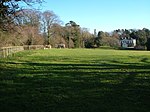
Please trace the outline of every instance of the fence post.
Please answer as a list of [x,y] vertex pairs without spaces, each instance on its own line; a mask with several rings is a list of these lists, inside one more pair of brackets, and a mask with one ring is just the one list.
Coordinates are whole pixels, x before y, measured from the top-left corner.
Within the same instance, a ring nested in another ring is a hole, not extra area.
[[8,56],[7,55],[7,51],[4,47],[4,57]]

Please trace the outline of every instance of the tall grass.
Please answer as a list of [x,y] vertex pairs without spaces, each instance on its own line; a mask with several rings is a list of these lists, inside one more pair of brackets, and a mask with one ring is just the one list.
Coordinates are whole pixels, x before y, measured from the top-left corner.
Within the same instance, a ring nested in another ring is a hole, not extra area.
[[5,112],[149,112],[150,102],[150,52],[142,51],[128,51],[112,50],[90,49],[52,49],[50,50],[37,50],[25,51],[17,53],[12,57],[0,60],[0,111]]

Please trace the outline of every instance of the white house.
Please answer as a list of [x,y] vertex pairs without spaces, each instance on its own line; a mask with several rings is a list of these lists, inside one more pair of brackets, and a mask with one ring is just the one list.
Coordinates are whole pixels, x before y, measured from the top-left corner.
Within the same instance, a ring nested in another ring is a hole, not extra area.
[[124,48],[134,48],[136,45],[136,39],[130,38],[131,39],[123,38],[120,40],[121,47]]

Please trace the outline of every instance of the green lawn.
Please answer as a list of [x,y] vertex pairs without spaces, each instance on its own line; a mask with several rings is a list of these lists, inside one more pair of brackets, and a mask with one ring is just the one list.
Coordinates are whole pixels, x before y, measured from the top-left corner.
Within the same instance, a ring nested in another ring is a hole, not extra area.
[[150,112],[150,52],[144,51],[111,50],[89,49],[52,49],[48,50],[43,50],[25,51],[16,53],[14,57],[10,57],[6,59],[0,59],[0,112]]

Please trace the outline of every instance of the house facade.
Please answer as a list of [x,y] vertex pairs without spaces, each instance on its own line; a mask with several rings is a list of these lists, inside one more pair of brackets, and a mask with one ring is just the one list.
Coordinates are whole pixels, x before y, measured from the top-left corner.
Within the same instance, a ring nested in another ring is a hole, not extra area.
[[127,39],[129,38],[123,38],[120,40],[120,44],[122,48],[135,48],[136,44],[136,39],[131,38]]

